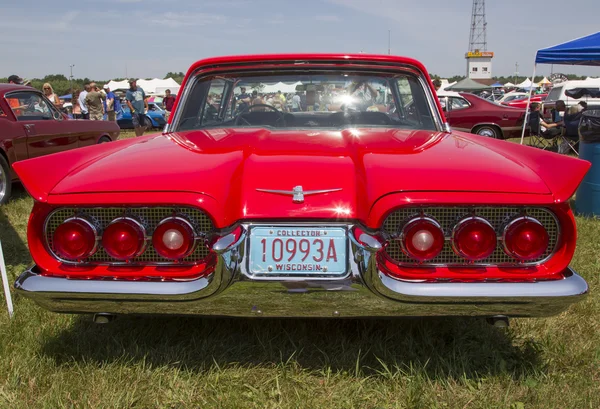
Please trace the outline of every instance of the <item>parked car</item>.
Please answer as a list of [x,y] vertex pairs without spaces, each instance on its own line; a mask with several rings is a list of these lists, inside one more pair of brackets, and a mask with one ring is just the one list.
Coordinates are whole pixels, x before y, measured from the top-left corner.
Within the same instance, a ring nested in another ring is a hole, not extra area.
[[506,106],[486,100],[472,94],[466,93],[462,93],[443,91],[445,92],[438,92],[438,97],[445,111],[445,115],[448,122],[454,129],[497,139],[502,139],[520,136],[525,116],[525,110]]
[[[426,68],[417,60],[389,55],[288,54],[214,58],[198,61],[189,69],[178,104],[164,133],[15,163],[14,168],[35,200],[28,228],[28,242],[35,264],[22,273],[14,285],[18,293],[55,312],[94,313],[96,322],[107,322],[117,314],[187,314],[244,317],[337,317],[461,315],[497,318],[555,315],[587,294],[587,283],[569,267],[576,245],[576,224],[568,202],[590,165],[587,161],[453,130],[447,126]],[[265,104],[246,105],[234,90],[278,82],[306,84],[306,111],[284,112]],[[342,111],[310,110],[318,100],[343,99]],[[478,101],[461,94],[467,109],[477,110]],[[209,91],[220,102],[216,108],[210,101]]]
[[[166,124],[165,115],[165,111],[163,110],[157,105],[153,103],[148,103],[148,111],[146,114],[145,119],[146,121],[144,125],[149,129],[154,128],[162,128]],[[118,126],[122,129],[133,129],[132,117],[129,107],[125,104],[121,104],[121,112],[117,119]]]
[[542,103],[544,102],[548,94],[533,94],[529,101],[529,96],[524,97],[526,98],[512,100],[508,102],[504,102],[503,105],[524,110],[527,108],[528,100],[530,104],[534,102]]
[[600,78],[589,78],[585,80],[579,80],[567,81],[554,85],[544,103],[544,116],[550,117],[552,109],[554,109],[557,101],[560,100],[564,101],[567,109],[582,102],[586,103],[588,109],[600,109]]
[[11,165],[18,161],[73,149],[85,146],[116,140],[119,135],[119,129],[116,124],[102,121],[89,121],[71,120],[51,103],[42,93],[28,86],[9,84],[0,84],[0,204],[4,204],[10,199],[12,183],[18,180],[17,176],[11,169]]
[[514,91],[516,92],[511,92],[504,94],[505,95],[496,102],[503,104],[516,100],[520,100],[528,97],[528,93]]

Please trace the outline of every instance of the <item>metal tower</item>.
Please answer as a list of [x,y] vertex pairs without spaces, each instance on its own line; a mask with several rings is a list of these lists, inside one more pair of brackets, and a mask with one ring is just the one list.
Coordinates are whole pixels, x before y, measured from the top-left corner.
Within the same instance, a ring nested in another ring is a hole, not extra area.
[[469,50],[465,55],[467,62],[467,77],[474,79],[492,79],[492,59],[495,53],[487,51],[487,24],[485,16],[485,0],[473,0],[469,44]]
[[487,24],[485,16],[485,0],[473,0],[471,22],[469,44],[469,51],[473,52],[477,50],[480,51],[487,51],[487,39],[486,28]]

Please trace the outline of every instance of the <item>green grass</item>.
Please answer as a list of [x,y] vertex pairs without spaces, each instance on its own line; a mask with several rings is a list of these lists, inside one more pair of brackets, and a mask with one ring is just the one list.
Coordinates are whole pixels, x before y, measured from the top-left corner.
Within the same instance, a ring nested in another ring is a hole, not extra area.
[[[0,306],[0,408],[327,408],[331,407],[382,408],[600,408],[600,282],[597,272],[600,266],[600,221],[578,218],[579,237],[578,248],[572,265],[591,285],[590,297],[559,316],[543,319],[515,319],[508,330],[498,330],[474,318],[382,320],[268,320],[123,317],[106,326],[93,325],[88,316],[63,315],[47,312],[25,298],[15,296],[15,319],[9,320],[4,308]],[[19,185],[15,185],[16,199],[0,209],[0,233],[10,279],[14,279],[31,262],[26,245],[26,224],[32,201]]]

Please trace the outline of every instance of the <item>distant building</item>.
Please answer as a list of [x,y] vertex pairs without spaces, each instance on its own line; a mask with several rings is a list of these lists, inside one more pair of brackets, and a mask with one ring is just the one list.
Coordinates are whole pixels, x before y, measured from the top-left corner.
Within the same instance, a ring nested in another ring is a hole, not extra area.
[[466,53],[465,57],[467,61],[467,76],[470,78],[475,80],[480,79],[492,79],[492,60],[494,55],[493,52],[485,51],[474,50]]

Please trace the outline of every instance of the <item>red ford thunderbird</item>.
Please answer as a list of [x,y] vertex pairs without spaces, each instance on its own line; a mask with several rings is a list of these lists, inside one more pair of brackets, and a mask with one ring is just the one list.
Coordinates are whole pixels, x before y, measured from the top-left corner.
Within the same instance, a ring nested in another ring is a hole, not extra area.
[[[576,246],[576,226],[568,201],[590,166],[586,161],[449,129],[424,66],[413,59],[391,56],[313,54],[228,57],[200,60],[189,69],[165,133],[18,162],[13,166],[35,201],[28,228],[28,242],[35,264],[16,279],[16,291],[55,312],[94,313],[96,322],[106,322],[120,314],[185,314],[248,317],[331,317],[465,315],[504,320],[508,317],[545,316],[559,313],[587,294],[587,284],[569,265]],[[287,96],[290,108],[276,100],[278,93],[261,92],[276,83],[295,84]],[[240,88],[262,90],[254,100]]]
[[519,109],[502,105],[494,102],[489,101],[472,94],[443,91],[438,93],[438,97],[444,109],[446,118],[453,129],[498,139],[512,138],[521,136],[525,113],[524,109]]
[[[10,170],[10,166],[17,161],[109,141],[116,140],[119,135],[119,128],[115,122],[95,121],[77,121],[68,119],[44,96],[37,90],[27,86],[8,84],[0,84],[0,205],[9,200],[11,192],[11,183],[17,179],[16,174]],[[39,173],[38,178],[45,174],[45,170]]]

